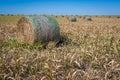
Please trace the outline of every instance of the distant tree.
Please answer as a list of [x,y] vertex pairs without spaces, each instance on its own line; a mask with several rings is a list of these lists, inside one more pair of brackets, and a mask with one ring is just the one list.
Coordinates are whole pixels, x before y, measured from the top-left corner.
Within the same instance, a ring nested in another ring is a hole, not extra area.
[[33,14],[34,16],[38,16],[38,14]]
[[10,16],[10,14],[7,14],[7,16]]
[[14,16],[14,14],[9,15],[12,16]]
[[99,17],[97,15],[94,17]]
[[6,14],[0,14],[0,16],[4,16]]

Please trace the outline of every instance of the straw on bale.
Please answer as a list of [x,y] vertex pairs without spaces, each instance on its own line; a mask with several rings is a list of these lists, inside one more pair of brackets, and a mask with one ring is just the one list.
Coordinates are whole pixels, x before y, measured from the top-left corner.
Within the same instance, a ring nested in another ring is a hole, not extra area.
[[30,43],[30,44],[35,42],[38,41],[46,42],[53,41],[59,41],[60,35],[60,31],[59,26],[57,22],[54,18],[50,16],[47,16],[43,15],[45,16],[39,15],[40,16],[34,15],[36,16],[25,16],[23,17],[19,20],[17,30],[18,30],[17,33],[18,33],[17,36],[18,41]]
[[75,16],[71,16],[70,20],[73,22],[76,22],[77,20]]

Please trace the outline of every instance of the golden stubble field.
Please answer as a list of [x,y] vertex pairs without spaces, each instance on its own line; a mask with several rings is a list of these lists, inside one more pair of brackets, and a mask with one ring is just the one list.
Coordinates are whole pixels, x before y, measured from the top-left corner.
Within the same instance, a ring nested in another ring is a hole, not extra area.
[[[6,17],[4,19],[0,17],[0,37],[1,41],[0,50],[0,79],[3,80],[56,80],[119,80],[120,78],[120,18],[114,17],[92,17],[92,21],[88,21],[82,18],[78,17],[77,18],[77,22],[71,22],[67,16],[57,16],[56,18],[59,23],[61,32],[61,34],[63,41],[59,47],[47,47],[47,49],[38,49],[42,47],[41,46],[31,45],[16,42],[15,40],[11,41],[2,41],[12,38],[14,38],[16,33],[16,24],[20,17],[18,16],[14,17],[14,15],[12,18]],[[51,42],[48,45],[54,44]]]

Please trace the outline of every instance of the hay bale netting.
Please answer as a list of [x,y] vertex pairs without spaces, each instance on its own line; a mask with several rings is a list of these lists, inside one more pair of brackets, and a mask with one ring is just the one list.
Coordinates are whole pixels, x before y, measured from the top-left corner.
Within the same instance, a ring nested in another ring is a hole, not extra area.
[[53,41],[59,41],[60,35],[60,31],[59,26],[57,22],[54,18],[50,16],[47,16],[43,15],[45,16],[39,15],[41,16],[25,16],[20,19],[18,23],[18,28],[17,26],[18,30],[17,28],[18,32],[17,30],[18,34],[17,37],[18,41],[30,43],[30,44],[35,42],[38,41],[46,42]]
[[75,16],[71,16],[70,20],[72,21],[70,22],[76,22],[77,20]]
[[91,16],[86,16],[86,20],[88,21],[92,21],[92,20]]

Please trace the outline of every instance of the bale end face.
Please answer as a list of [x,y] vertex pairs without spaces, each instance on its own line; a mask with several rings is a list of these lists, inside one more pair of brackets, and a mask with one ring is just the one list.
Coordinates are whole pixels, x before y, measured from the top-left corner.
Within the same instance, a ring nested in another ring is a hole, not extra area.
[[32,44],[34,41],[34,31],[31,24],[27,18],[26,17],[22,17],[18,22],[17,27],[17,40],[20,42],[26,42]]

